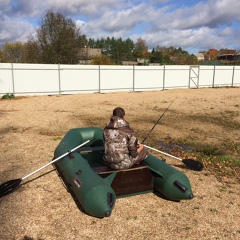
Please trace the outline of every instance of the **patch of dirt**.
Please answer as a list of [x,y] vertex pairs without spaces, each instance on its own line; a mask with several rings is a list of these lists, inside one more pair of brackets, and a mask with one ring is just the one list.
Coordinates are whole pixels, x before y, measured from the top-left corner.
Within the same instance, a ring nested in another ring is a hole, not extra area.
[[[108,121],[115,107],[120,106],[125,109],[127,118],[140,140],[144,138],[170,103],[174,101],[170,108],[150,135],[145,143],[154,148],[159,147],[160,142],[166,143],[170,141],[198,146],[219,147],[226,146],[226,150],[232,146],[227,154],[239,160],[240,132],[240,88],[208,88],[206,89],[179,89],[160,91],[129,93],[88,94],[53,96],[25,97],[18,101],[5,100],[0,102],[0,140],[1,155],[0,162],[1,166],[0,183],[12,179],[21,178],[46,164],[52,160],[54,151],[61,139],[70,128],[95,126],[103,128]],[[191,200],[176,202],[166,200],[152,193],[125,198],[117,200],[111,216],[103,219],[98,219],[87,215],[78,208],[73,199],[64,187],[53,167],[46,168],[23,182],[18,190],[0,199],[1,214],[0,219],[0,239],[13,240],[32,240],[99,239],[166,239],[170,240],[181,239],[240,239],[239,219],[240,195],[239,173],[237,169],[228,169],[236,172],[232,175],[221,171],[222,164],[213,168],[207,159],[203,159],[205,166],[204,171],[198,172],[187,169],[182,163],[166,156],[167,162],[186,174],[190,181],[195,197]],[[172,154],[180,155],[185,153],[174,150]],[[151,152],[160,158],[161,154]]]

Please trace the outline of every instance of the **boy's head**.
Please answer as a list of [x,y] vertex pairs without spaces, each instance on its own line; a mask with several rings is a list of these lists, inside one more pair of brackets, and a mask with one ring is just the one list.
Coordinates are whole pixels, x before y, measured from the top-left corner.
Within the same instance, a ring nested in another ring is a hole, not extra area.
[[113,112],[113,116],[118,116],[122,118],[125,116],[125,112],[123,108],[119,107],[118,107],[114,109]]

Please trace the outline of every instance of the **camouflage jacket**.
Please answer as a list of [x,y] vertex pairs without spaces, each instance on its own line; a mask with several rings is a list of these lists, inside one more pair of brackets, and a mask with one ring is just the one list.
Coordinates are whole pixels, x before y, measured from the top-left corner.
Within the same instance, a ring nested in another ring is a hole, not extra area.
[[112,116],[112,117],[107,125],[104,130],[105,145],[105,149],[104,160],[109,163],[116,163],[116,164],[120,163],[125,160],[129,159],[131,162],[131,158],[135,158],[138,156],[137,149],[137,145],[138,141],[135,135],[135,132],[130,128],[129,123],[122,118],[117,116]]

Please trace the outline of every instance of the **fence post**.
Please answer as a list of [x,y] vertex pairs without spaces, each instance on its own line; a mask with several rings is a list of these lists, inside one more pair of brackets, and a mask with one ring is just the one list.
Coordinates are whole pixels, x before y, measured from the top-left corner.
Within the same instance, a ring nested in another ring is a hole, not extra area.
[[216,66],[214,65],[213,78],[212,86],[214,89],[215,79],[215,70]]
[[232,79],[232,85],[231,85],[233,88],[234,84],[234,76],[235,70],[235,66],[233,66],[233,70]]
[[164,63],[163,70],[163,91],[165,88],[165,65]]
[[135,90],[135,66],[133,64],[133,93]]
[[191,80],[191,66],[189,64],[189,80],[188,87],[190,90]]
[[14,78],[14,74],[13,63],[11,63],[11,68],[12,72],[11,70],[12,74],[12,81],[13,91],[13,95],[15,95],[15,89]]
[[61,82],[60,69],[60,64],[58,64],[58,73],[59,87],[59,95],[61,95]]
[[99,67],[99,93],[101,93],[101,75],[100,64]]
[[198,75],[197,84],[197,88],[199,88],[200,76],[200,66],[198,64]]

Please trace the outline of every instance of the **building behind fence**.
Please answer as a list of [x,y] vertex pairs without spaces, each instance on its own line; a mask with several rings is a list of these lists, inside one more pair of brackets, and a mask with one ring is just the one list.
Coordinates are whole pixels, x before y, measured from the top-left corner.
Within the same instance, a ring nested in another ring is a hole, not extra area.
[[121,91],[142,91],[161,90],[177,88],[192,88],[217,87],[230,86],[228,87],[240,86],[240,66],[200,66],[174,65],[152,66],[135,66],[83,65],[38,64],[22,64],[0,63],[0,95],[8,94],[21,95],[48,95],[65,94],[88,93],[93,93],[97,92],[101,93]]

